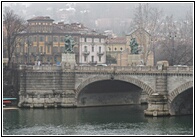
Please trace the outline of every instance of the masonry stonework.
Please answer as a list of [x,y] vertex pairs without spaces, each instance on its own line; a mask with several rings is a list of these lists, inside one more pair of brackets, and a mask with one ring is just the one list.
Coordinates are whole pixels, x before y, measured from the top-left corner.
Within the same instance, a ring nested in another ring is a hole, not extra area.
[[[159,70],[155,67],[148,67],[150,66],[142,67],[116,67],[110,66],[106,67],[84,66],[79,66],[64,68],[60,66],[20,66],[20,90],[19,95],[20,97],[18,106],[21,107],[39,108],[58,107],[71,107],[86,106],[88,105],[97,106],[101,100],[103,105],[115,105],[116,103],[121,104],[141,104],[138,101],[140,96],[143,91],[148,95],[147,98],[148,107],[147,111],[153,116],[166,115],[175,115],[174,110],[177,110],[172,103],[176,98],[181,93],[193,87],[193,73],[191,67],[185,68],[181,68],[169,67],[165,70]],[[136,93],[129,91],[120,94],[120,92],[115,94],[111,92],[105,93],[88,93],[84,96],[85,89],[86,89],[93,84],[103,81],[108,81],[113,80],[130,84],[137,88]]]

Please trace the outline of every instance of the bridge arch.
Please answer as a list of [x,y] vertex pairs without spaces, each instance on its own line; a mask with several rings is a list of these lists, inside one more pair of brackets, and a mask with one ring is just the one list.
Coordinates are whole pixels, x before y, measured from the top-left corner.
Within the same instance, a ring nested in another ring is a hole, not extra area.
[[193,87],[193,81],[188,81],[190,82],[187,82],[182,85],[181,85],[173,90],[169,95],[169,100],[168,101],[170,105],[172,101],[181,93],[188,89]]
[[[152,95],[150,94],[154,93],[154,91],[150,86],[143,82],[137,79],[131,77],[123,76],[115,76],[115,79],[113,80],[117,80],[127,82],[135,85],[139,87],[145,91],[148,95]],[[76,98],[77,100],[78,96],[83,88],[92,83],[97,81],[110,80],[111,80],[111,76],[109,75],[105,76],[107,75],[103,76],[98,76],[92,77],[86,80],[79,85],[76,89]]]

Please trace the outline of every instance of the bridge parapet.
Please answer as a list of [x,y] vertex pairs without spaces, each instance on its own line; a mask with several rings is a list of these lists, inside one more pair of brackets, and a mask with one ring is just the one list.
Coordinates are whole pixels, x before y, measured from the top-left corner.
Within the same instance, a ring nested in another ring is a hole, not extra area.
[[21,70],[25,69],[31,71],[55,71],[60,70],[63,68],[60,66],[55,66],[47,65],[41,66],[37,66],[33,65],[35,66],[30,65],[26,66],[27,65],[20,65],[19,69]]
[[184,66],[186,67],[180,66],[176,66],[178,67],[173,66],[169,66],[168,68],[167,66],[167,71],[172,72],[172,71],[175,72],[184,72],[182,71],[187,72],[192,72],[193,70],[193,66]]
[[[178,67],[173,66],[169,66],[163,70],[161,70],[154,66],[76,66],[71,70],[75,70],[77,72],[93,72],[118,73],[167,73],[176,74],[180,73],[185,74],[193,74],[193,67],[191,66],[176,66]],[[24,70],[35,71],[57,71],[65,68],[61,67],[63,66],[53,66],[49,65],[35,66],[36,65],[32,66],[20,65],[19,69],[21,70],[26,69]],[[69,67],[64,70],[66,71],[66,69],[72,69],[70,68]]]
[[191,76],[193,75],[193,67],[192,66],[186,67],[176,67],[170,66],[172,67],[168,67],[167,70],[167,74],[170,75],[181,75],[185,76],[183,75],[188,76],[186,75]]
[[100,66],[76,66],[75,70],[76,68],[76,70],[85,71],[108,71],[123,72],[138,71],[144,71],[142,72],[151,71],[157,71],[159,70],[155,67],[149,66],[138,66],[140,67],[134,66],[121,66],[123,67],[119,66],[102,66],[104,67]]
[[159,70],[157,67],[153,66],[123,66],[125,67],[117,66],[102,66],[104,67],[96,66],[77,66],[75,67],[76,71],[81,72],[103,72],[120,73],[173,73],[171,74],[175,73],[192,74],[193,70],[193,67],[189,66],[185,67],[176,67],[170,66],[166,68],[164,69],[166,70]]

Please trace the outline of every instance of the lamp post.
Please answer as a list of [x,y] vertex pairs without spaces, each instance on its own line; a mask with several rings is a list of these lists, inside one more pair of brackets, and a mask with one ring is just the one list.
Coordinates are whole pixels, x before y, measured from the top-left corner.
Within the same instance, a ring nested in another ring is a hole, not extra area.
[[157,60],[155,60],[156,58],[156,54],[154,42],[158,41],[156,40],[158,39],[151,38],[152,46],[153,50],[153,54],[154,56],[153,58],[154,64],[155,67],[156,63],[155,61]]
[[27,62],[29,65],[29,37],[28,35],[27,42],[28,46],[27,53]]
[[155,62],[155,48],[154,43],[154,39],[151,38],[152,45],[153,51],[153,55],[154,55],[153,59],[154,65],[154,67],[156,63]]
[[175,33],[170,33],[170,37],[169,35],[171,42],[172,40],[172,60],[171,58],[172,61],[171,62],[173,67],[174,63],[175,52],[174,43],[174,38],[176,37],[176,33],[174,32]]
[[30,54],[29,50],[30,52],[29,47],[31,47],[31,39],[29,35],[27,37],[27,42],[26,40],[27,46],[27,63],[29,63]]

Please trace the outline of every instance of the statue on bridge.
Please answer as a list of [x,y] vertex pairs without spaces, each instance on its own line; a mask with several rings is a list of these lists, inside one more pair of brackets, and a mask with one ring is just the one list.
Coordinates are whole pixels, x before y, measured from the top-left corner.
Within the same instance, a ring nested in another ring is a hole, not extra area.
[[135,38],[132,38],[130,42],[131,54],[138,54],[139,50],[138,48],[138,44]]
[[68,53],[73,53],[73,46],[76,44],[71,36],[66,35],[65,38],[64,42],[65,40],[65,51],[63,52]]

